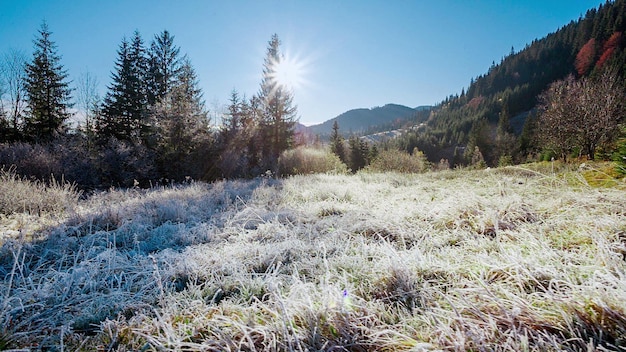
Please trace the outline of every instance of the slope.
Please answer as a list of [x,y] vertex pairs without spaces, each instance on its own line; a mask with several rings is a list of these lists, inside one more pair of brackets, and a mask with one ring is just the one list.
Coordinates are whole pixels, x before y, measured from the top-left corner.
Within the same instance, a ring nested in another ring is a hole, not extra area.
[[[608,67],[614,67],[622,76],[626,68],[626,42],[622,33],[626,30],[626,0],[618,0],[601,5],[598,9],[590,9],[585,15],[541,39],[535,40],[518,53],[514,52],[503,58],[499,64],[493,64],[487,73],[472,79],[467,90],[448,98],[435,107],[425,129],[420,130],[421,135],[406,135],[404,144],[409,151],[416,147],[426,152],[431,161],[438,161],[441,157],[454,158],[448,153],[456,147],[479,146],[490,164],[494,164],[500,152],[493,142],[497,124],[500,118],[516,119],[516,129],[508,128],[519,137],[524,123],[537,104],[537,96],[546,89],[549,84],[571,74],[577,77],[593,75]],[[537,145],[524,145],[516,153],[516,158],[523,159],[529,154],[537,152]],[[533,134],[532,129],[527,128],[525,133]],[[523,136],[530,140],[532,136]]]
[[396,104],[387,104],[381,107],[375,107],[370,109],[362,108],[349,110],[321,124],[310,126],[312,133],[322,136],[330,135],[334,122],[337,121],[341,130],[345,133],[356,134],[360,134],[375,133],[400,127],[409,121],[417,123],[425,121],[428,115],[422,112],[427,111],[431,108],[426,106],[414,108]]

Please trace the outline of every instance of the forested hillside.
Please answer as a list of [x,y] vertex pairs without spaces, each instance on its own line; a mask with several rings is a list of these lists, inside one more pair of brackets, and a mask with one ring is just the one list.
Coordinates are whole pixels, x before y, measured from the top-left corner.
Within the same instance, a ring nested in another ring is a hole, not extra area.
[[[507,153],[516,161],[524,161],[527,157],[541,152],[541,148],[537,145],[534,127],[538,97],[552,83],[573,74],[575,78],[594,77],[607,68],[613,68],[622,80],[626,69],[626,44],[623,33],[626,28],[626,0],[617,0],[613,2],[608,1],[597,9],[591,9],[583,16],[541,39],[537,39],[518,52],[511,48],[511,52],[498,63],[494,62],[488,72],[471,80],[467,90],[463,89],[459,94],[448,97],[435,108],[427,124],[427,128],[405,134],[398,144],[410,152],[416,147],[425,152],[431,161],[447,158],[459,163],[466,163],[477,145],[489,164],[496,165],[499,157]],[[498,133],[507,135],[512,141],[503,146],[496,143]]]

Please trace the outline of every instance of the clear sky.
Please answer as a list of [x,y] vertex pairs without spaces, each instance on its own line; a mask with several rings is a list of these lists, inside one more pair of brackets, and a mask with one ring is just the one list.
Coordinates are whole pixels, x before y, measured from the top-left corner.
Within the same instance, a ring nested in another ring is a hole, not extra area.
[[208,109],[215,113],[218,106],[226,104],[233,88],[249,97],[258,91],[265,51],[272,34],[277,33],[282,42],[282,50],[297,63],[297,85],[294,89],[294,100],[298,107],[301,122],[308,125],[325,121],[353,108],[369,108],[394,103],[410,106],[433,105],[468,86],[470,79],[486,72],[493,61],[497,63],[514,47],[517,52],[533,40],[555,31],[603,2],[599,0],[341,0],[178,0],[72,0],[0,0],[0,54],[11,49],[23,50],[32,58],[33,42],[43,20],[47,22],[71,80],[76,80],[81,73],[88,72],[98,78],[101,95],[105,94],[117,56],[116,52],[123,37],[130,37],[137,29],[148,44],[156,34],[166,29],[175,36],[174,42],[188,55],[198,74]]

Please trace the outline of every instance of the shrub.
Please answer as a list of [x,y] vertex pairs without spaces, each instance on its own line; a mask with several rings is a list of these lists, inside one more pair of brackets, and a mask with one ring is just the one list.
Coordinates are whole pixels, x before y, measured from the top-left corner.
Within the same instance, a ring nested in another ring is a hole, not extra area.
[[48,186],[41,181],[24,179],[17,175],[14,169],[0,169],[0,214],[10,214],[20,212],[25,212],[33,214],[40,214],[43,212],[48,212],[52,213],[64,211],[77,204],[80,194],[74,185],[62,182],[60,183],[53,179]]
[[279,172],[282,176],[302,174],[323,173],[347,173],[347,166],[340,160],[338,156],[328,151],[322,149],[307,147],[299,147],[297,148],[284,151],[279,158]]
[[382,151],[379,154],[372,162],[369,166],[368,170],[380,172],[389,171],[394,171],[404,173],[419,173],[427,171],[431,168],[425,156],[421,151],[414,149],[413,155],[399,150],[391,149]]
[[39,144],[31,144],[19,142],[17,143],[0,145],[0,167],[11,168],[14,173],[31,178],[35,178],[41,180],[45,180],[49,179],[51,175],[56,175],[60,177],[62,168],[58,159],[50,152],[49,148]]
[[53,178],[67,180],[83,187],[93,187],[98,186],[100,173],[95,167],[86,142],[78,136],[64,136],[45,144],[30,144],[20,142],[0,145],[0,167],[11,168],[17,175],[46,182],[51,182]]
[[513,165],[513,158],[509,155],[501,155],[498,161],[498,167],[504,167]]
[[96,166],[100,173],[101,177],[101,181],[103,185],[112,186],[133,187],[138,182],[143,187],[149,186],[151,180],[155,180],[157,175],[154,162],[155,158],[154,153],[142,144],[134,144],[112,138],[99,150],[99,158]]
[[623,176],[626,176],[626,130],[624,130],[622,139],[621,137],[617,144],[617,149],[613,155],[613,159],[616,164],[616,172]]

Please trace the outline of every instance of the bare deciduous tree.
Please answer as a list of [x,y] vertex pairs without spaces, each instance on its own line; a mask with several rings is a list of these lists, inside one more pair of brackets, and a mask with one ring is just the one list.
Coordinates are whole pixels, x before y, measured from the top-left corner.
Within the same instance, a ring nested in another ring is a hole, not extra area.
[[539,137],[544,146],[565,160],[570,153],[578,147],[581,155],[586,155],[592,160],[598,148],[614,141],[619,132],[619,123],[624,119],[624,91],[616,73],[611,70],[606,70],[594,78],[583,78],[577,81],[571,75],[564,80],[555,82],[539,97],[541,113],[539,119]]
[[89,133],[93,128],[95,111],[100,99],[98,92],[98,87],[99,83],[97,78],[89,72],[85,72],[79,75],[77,83],[76,92],[77,106],[84,118],[85,130]]
[[10,128],[17,132],[19,128],[24,111],[26,107],[25,74],[25,66],[27,62],[27,56],[23,51],[15,50],[10,50],[3,55],[0,65],[2,69],[0,71],[4,85],[4,94],[8,100],[3,100],[3,104],[7,103],[6,111],[7,118],[10,124]]
[[580,88],[579,84],[570,74],[566,79],[554,82],[550,85],[546,91],[539,96],[541,114],[539,122],[539,139],[544,147],[552,151],[558,156],[565,160],[575,146],[577,129],[576,126],[578,118],[576,98],[577,92]]
[[593,159],[598,148],[614,141],[618,136],[620,131],[619,126],[624,117],[624,90],[619,78],[614,70],[604,70],[600,75],[592,79],[583,79],[581,83],[582,89],[581,88],[580,106],[581,120],[579,126],[581,152]]

